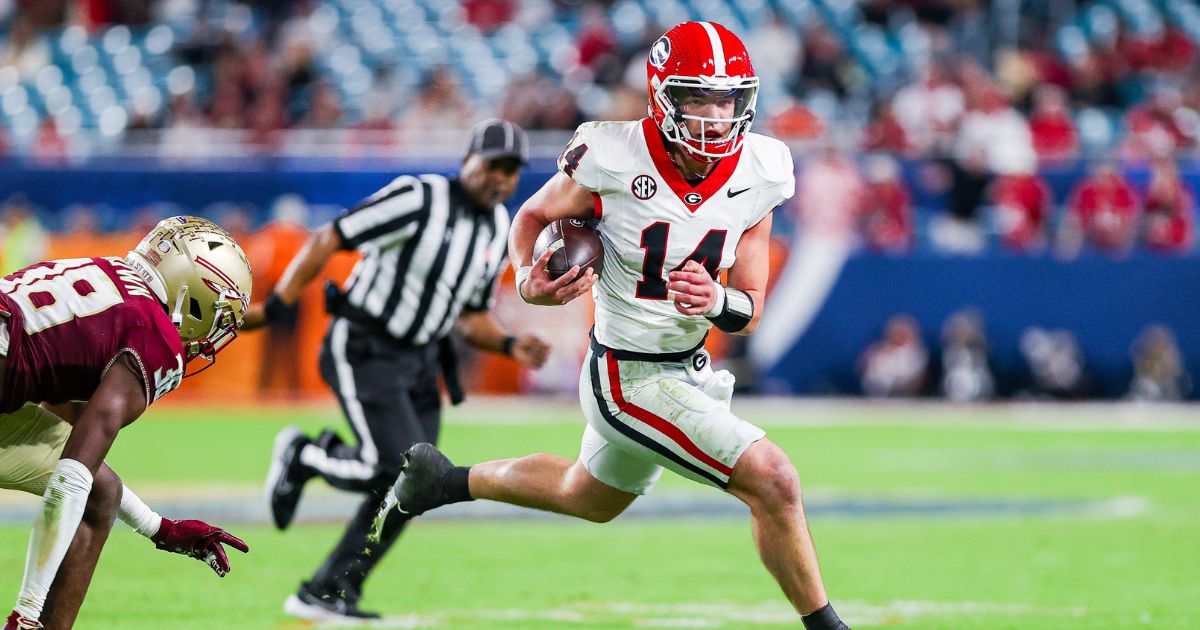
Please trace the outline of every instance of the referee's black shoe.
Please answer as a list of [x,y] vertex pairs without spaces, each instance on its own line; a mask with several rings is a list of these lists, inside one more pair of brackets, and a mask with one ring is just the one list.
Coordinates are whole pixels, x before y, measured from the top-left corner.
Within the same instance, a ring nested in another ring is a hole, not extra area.
[[404,456],[405,460],[402,470],[393,487],[397,508],[402,513],[413,516],[419,515],[427,511],[455,501],[447,495],[447,485],[455,466],[447,457],[431,444],[419,443],[409,449]]
[[296,426],[289,426],[280,431],[275,439],[271,465],[266,479],[265,488],[273,521],[278,529],[285,530],[293,520],[305,483],[316,474],[301,463],[300,456],[303,447],[311,442]]

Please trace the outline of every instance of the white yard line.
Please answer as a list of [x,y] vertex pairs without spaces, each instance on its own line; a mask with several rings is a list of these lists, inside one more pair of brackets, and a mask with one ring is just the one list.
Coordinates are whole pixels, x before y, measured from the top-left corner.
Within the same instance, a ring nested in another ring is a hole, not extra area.
[[[1013,402],[978,404],[958,404],[932,400],[898,400],[876,401],[859,399],[735,396],[733,408],[736,414],[763,426],[841,427],[904,426],[1025,431],[1200,431],[1200,404],[1150,404],[1125,402],[1056,403],[1052,402]],[[477,397],[447,412],[449,422],[472,425],[584,423],[583,416],[574,400],[565,398]],[[529,414],[530,405],[536,405],[538,412]]]
[[[1154,506],[1148,498],[1140,496],[1117,496],[1105,498],[1028,498],[973,496],[967,497],[939,493],[872,496],[829,491],[817,487],[806,493],[806,511],[814,517],[850,519],[877,518],[978,519],[1043,518],[1081,518],[1103,520],[1133,518],[1147,514]],[[223,486],[215,488],[192,486],[140,486],[138,495],[165,515],[200,519],[227,524],[265,524],[270,520],[258,486]],[[748,514],[745,506],[729,495],[713,492],[663,489],[636,501],[620,519],[624,521],[701,518],[744,519]],[[533,520],[575,522],[567,517],[486,501],[450,505],[429,514],[422,520],[487,522]],[[358,495],[340,492],[315,484],[300,503],[298,523],[340,523],[361,501]],[[31,524],[40,504],[40,498],[15,492],[0,492],[0,524]]]
[[[499,609],[463,609],[385,618],[368,626],[372,628],[452,628],[466,623],[478,628],[480,623],[535,621],[582,627],[594,626],[629,625],[641,628],[742,628],[750,626],[778,626],[797,627],[800,618],[785,602],[775,601],[758,604],[711,603],[663,604],[608,602],[597,601],[546,609],[511,608]],[[951,617],[964,621],[974,617],[1006,617],[1035,615],[1044,619],[1084,617],[1089,611],[1081,606],[1044,607],[1000,602],[948,602],[901,600],[879,603],[847,599],[837,604],[840,616],[862,625],[894,624],[929,617]]]

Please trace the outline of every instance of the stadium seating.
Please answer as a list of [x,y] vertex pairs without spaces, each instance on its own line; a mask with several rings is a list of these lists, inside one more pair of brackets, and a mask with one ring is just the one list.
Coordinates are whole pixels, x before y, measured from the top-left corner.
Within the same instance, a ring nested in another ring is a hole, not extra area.
[[[31,145],[44,118],[53,117],[61,134],[95,152],[114,148],[131,126],[163,127],[171,95],[192,91],[201,104],[211,95],[211,63],[185,64],[178,51],[192,40],[223,29],[236,38],[248,39],[266,27],[264,16],[232,0],[204,2],[204,15],[197,13],[199,4],[181,4],[191,10],[162,9],[158,22],[145,27],[109,26],[88,33],[79,27],[45,30],[39,38],[51,62],[34,76],[19,77],[13,67],[0,68],[0,122],[18,151]],[[468,22],[461,5],[430,0],[324,0],[304,20],[308,34],[318,48],[318,73],[333,84],[341,98],[344,125],[360,121],[375,78],[385,69],[413,94],[433,68],[449,67],[477,109],[494,108],[513,79],[538,69],[560,79],[570,72],[581,13],[544,2],[523,3],[522,24],[510,23],[484,33]],[[646,25],[666,25],[684,19],[709,19],[747,32],[762,25],[774,13],[799,34],[810,24],[821,23],[841,40],[847,55],[869,81],[869,99],[884,98],[909,81],[930,56],[930,40],[909,11],[895,11],[885,25],[868,22],[855,0],[702,0],[698,2],[623,0],[607,5],[607,18],[617,42],[626,50],[639,47]],[[1115,39],[1119,24],[1134,34],[1154,34],[1170,25],[1200,43],[1200,9],[1193,3],[1164,0],[1103,0],[1089,4],[1055,34],[1056,51],[1065,61],[1077,60],[1092,46]],[[1087,150],[1110,148],[1118,140],[1119,126],[1114,112],[1086,109],[1076,112]],[[860,125],[863,107],[827,109],[822,112]],[[783,95],[780,90],[765,90],[763,109],[768,112]],[[12,27],[13,14],[0,17],[0,32]]]

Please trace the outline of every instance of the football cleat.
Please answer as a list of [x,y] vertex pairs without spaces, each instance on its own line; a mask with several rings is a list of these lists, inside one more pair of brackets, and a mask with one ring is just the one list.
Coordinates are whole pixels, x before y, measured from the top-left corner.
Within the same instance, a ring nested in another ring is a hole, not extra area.
[[450,474],[454,469],[453,463],[432,444],[418,443],[408,450],[404,457],[405,461],[400,475],[394,485],[391,492],[395,499],[397,508],[401,513],[416,516],[447,503],[445,490]]
[[296,426],[289,426],[280,431],[275,438],[271,464],[266,480],[265,489],[273,521],[278,529],[285,530],[293,520],[305,483],[315,475],[300,462],[300,455],[303,447],[310,442]]
[[26,619],[14,610],[7,619],[3,630],[38,630],[44,627],[40,622]]
[[328,594],[317,594],[310,591],[306,582],[295,594],[288,597],[284,604],[284,612],[291,616],[313,622],[343,626],[367,625],[372,620],[381,619],[378,613],[364,611],[358,608],[357,603]]
[[396,507],[398,502],[395,492],[396,492],[395,485],[386,492],[383,501],[374,518],[371,530],[368,534],[367,538],[369,542],[377,543],[381,542],[383,529],[386,523],[387,518],[391,511]]

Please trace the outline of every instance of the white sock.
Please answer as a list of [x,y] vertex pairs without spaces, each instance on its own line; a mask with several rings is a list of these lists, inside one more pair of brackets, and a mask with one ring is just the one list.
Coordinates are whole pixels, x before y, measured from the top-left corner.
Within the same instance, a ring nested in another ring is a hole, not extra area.
[[150,538],[156,534],[161,526],[162,518],[147,505],[127,486],[123,486],[121,503],[118,515],[120,519],[144,537]]
[[29,544],[22,586],[14,610],[29,620],[39,619],[49,590],[77,530],[86,506],[93,480],[92,475],[86,466],[73,459],[60,459],[52,473],[43,496],[42,508],[36,519]]

